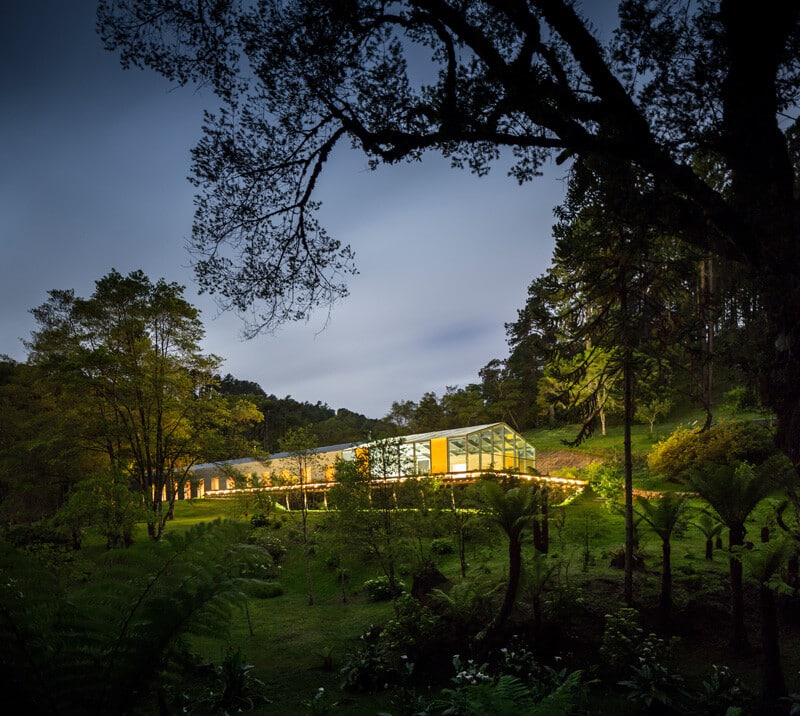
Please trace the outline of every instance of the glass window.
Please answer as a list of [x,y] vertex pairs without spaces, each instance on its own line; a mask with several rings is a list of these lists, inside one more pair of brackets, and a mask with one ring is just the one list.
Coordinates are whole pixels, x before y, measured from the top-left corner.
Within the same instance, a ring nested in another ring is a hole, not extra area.
[[506,433],[505,450],[505,465],[506,469],[513,470],[517,469],[517,449],[516,445],[517,441],[517,435],[514,431]]
[[431,451],[430,440],[414,443],[414,457],[416,468],[416,473],[421,475],[430,473],[431,469]]
[[503,470],[505,467],[504,455],[505,437],[505,431],[503,426],[497,426],[492,430],[493,436],[493,452],[492,458],[493,468],[496,470]]
[[488,470],[493,468],[492,432],[490,428],[480,433],[481,439],[481,465],[480,469],[484,470]]
[[466,439],[462,437],[457,438],[452,438],[448,439],[449,469],[450,472],[463,472],[467,470],[466,457]]
[[470,471],[475,471],[480,470],[480,456],[481,448],[480,433],[473,433],[467,437],[467,451],[468,455],[467,464],[467,469]]

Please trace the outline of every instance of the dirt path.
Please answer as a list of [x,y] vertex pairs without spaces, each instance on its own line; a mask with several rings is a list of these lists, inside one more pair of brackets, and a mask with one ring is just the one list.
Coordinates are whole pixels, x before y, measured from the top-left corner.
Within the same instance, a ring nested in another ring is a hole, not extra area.
[[546,475],[551,474],[555,471],[570,468],[576,469],[585,467],[591,463],[600,459],[599,457],[581,452],[569,450],[543,450],[537,449],[536,458],[537,469],[541,475]]

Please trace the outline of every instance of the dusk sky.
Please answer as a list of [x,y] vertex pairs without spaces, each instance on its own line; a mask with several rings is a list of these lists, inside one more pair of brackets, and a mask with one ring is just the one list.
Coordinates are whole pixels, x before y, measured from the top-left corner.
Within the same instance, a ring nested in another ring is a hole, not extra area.
[[224,358],[223,372],[259,383],[268,393],[355,410],[374,418],[386,415],[393,400],[418,399],[426,390],[442,394],[447,386],[477,382],[479,369],[493,358],[507,356],[504,327],[524,304],[528,283],[548,268],[552,244],[552,209],[563,197],[565,170],[551,167],[546,176],[520,188],[500,164],[484,179],[456,170],[433,153],[420,163],[369,171],[363,157],[343,148],[328,165],[316,197],[324,203],[320,218],[330,234],[353,247],[360,274],[350,280],[350,297],[305,323],[288,325],[271,334],[243,341],[239,317],[219,313],[211,297],[198,295],[185,246],[191,231],[193,188],[189,183],[190,149],[200,137],[202,108],[216,106],[212,93],[173,87],[155,73],[121,69],[117,57],[104,51],[95,32],[95,5],[92,1],[30,0],[2,5],[0,25],[0,352],[24,361],[23,340],[35,326],[28,310],[46,301],[48,289],[73,288],[79,296],[90,296],[96,280],[114,268],[123,273],[141,268],[148,276],[186,284],[186,298],[201,309],[207,333],[203,348]]

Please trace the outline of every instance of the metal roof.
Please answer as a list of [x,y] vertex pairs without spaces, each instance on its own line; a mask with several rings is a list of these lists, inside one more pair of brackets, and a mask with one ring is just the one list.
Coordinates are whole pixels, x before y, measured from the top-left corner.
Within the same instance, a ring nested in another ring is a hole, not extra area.
[[[447,438],[465,436],[477,432],[501,426],[506,430],[519,435],[515,430],[502,421],[486,424],[467,427],[426,432],[388,438],[388,440],[396,440],[405,443],[419,442],[436,438]],[[194,466],[191,470],[197,470],[211,468],[220,468],[225,465],[233,466],[251,463],[264,463],[274,459],[282,459],[291,457],[297,453],[287,452],[271,454],[264,462],[254,457],[222,461],[215,463],[207,463]],[[309,454],[321,454],[346,450],[360,446],[367,446],[379,441],[374,440],[370,442],[357,442],[326,446],[310,449]]]
[[[268,455],[263,460],[255,457],[250,457],[200,464],[193,466],[191,470],[198,470],[212,468],[221,468],[225,466],[234,466],[255,463],[261,464],[265,466],[270,460],[291,457],[297,453],[290,452],[282,452]],[[309,454],[319,454],[345,450],[356,446],[362,443],[347,443],[345,444],[333,445],[314,448],[309,450]]]
[[[357,446],[364,443],[347,443],[343,444],[327,446],[310,449],[306,452],[310,454],[319,454],[346,450]],[[278,453],[269,455],[269,459],[281,459],[291,457],[293,457],[298,453],[290,451]]]
[[[513,433],[519,434],[504,422],[497,422],[487,424],[451,429],[435,431],[399,436],[396,438],[387,438],[390,440],[399,440],[408,443],[422,441],[437,438],[445,438],[465,436],[473,433],[500,426]],[[373,443],[379,441],[371,441]]]

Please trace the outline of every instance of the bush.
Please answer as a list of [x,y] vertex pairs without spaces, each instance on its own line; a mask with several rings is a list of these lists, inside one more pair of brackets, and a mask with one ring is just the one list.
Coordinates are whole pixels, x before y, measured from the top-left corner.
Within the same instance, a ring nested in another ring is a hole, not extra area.
[[565,714],[582,712],[587,702],[587,685],[581,671],[569,672],[565,669],[558,672],[548,670],[541,681],[536,678],[526,681],[507,673],[494,677],[486,673],[486,665],[476,666],[471,660],[464,665],[456,655],[453,660],[456,676],[452,679],[453,687],[444,689],[436,703],[437,712],[454,716],[468,716],[476,714]]
[[268,701],[264,684],[253,675],[254,666],[246,662],[239,648],[228,647],[220,665],[207,665],[200,669],[196,682],[197,690],[194,694],[190,688],[186,694],[186,688],[180,693],[181,700],[178,704],[181,711],[202,714],[213,714],[251,711],[255,706]]
[[431,546],[431,553],[438,555],[445,555],[454,553],[455,550],[450,540],[440,538],[432,539]]
[[737,412],[759,409],[759,402],[758,397],[754,389],[750,387],[739,386],[724,393],[725,405],[734,416]]
[[727,666],[713,665],[711,675],[703,681],[699,691],[692,699],[691,709],[693,713],[711,716],[724,716],[731,713],[733,708],[745,709],[745,712],[749,712],[749,707],[753,700],[753,695],[741,681]]
[[627,699],[636,704],[641,712],[646,713],[674,712],[685,713],[685,701],[688,697],[683,679],[674,669],[672,650],[672,642],[666,642],[652,633],[645,637],[636,650],[636,661],[631,665],[629,678],[618,683],[628,690]]
[[267,516],[263,513],[259,513],[251,516],[250,521],[252,528],[258,528],[267,526],[269,523]]
[[698,467],[704,463],[712,463],[718,465],[736,465],[744,460],[755,465],[763,463],[768,457],[776,452],[772,436],[766,428],[751,422],[722,421],[706,431],[691,430],[680,426],[666,439],[658,443],[648,455],[647,460],[651,472],[662,475],[670,479],[684,479],[691,468]]
[[614,500],[622,493],[624,485],[624,476],[619,466],[612,464],[606,464],[598,462],[593,462],[580,471],[579,477],[586,480],[596,495],[607,500]]
[[397,680],[397,671],[392,667],[385,647],[366,635],[362,635],[359,647],[348,656],[340,671],[342,690],[375,691]]
[[19,524],[10,528],[6,532],[5,539],[14,546],[21,549],[31,549],[35,550],[43,545],[50,545],[68,550],[72,548],[72,542],[70,537],[50,523]]
[[406,653],[413,649],[424,649],[425,645],[436,638],[436,632],[440,621],[433,611],[409,595],[400,595],[395,604],[395,616],[387,622],[380,636],[383,643],[390,649],[397,653]]
[[[367,593],[369,600],[375,602],[391,600],[396,594],[392,593],[388,577],[381,576],[376,578],[367,580],[362,584],[363,588]],[[397,582],[398,589],[402,592],[405,588],[401,582]]]
[[628,607],[622,607],[612,614],[605,614],[605,625],[600,653],[604,667],[613,673],[623,673],[625,668],[635,661],[637,652],[644,638],[644,632],[638,621],[638,613],[635,609]]
[[282,539],[270,531],[268,527],[262,526],[252,530],[248,536],[248,543],[258,546],[266,550],[273,561],[277,564],[282,563],[287,552],[287,549]]
[[284,591],[281,585],[276,582],[262,582],[251,589],[249,593],[253,598],[260,599],[268,599],[277,597],[282,595]]

